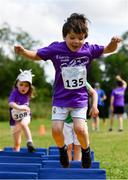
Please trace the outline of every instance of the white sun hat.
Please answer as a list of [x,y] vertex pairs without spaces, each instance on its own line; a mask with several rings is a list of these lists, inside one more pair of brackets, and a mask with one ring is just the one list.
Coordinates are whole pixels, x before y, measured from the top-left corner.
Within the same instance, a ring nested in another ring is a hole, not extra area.
[[18,75],[17,80],[22,81],[20,82],[25,82],[26,81],[30,83],[31,85],[32,83],[32,77],[36,76],[32,74],[31,69],[29,70],[24,70],[24,71],[20,69],[20,72],[22,72]]

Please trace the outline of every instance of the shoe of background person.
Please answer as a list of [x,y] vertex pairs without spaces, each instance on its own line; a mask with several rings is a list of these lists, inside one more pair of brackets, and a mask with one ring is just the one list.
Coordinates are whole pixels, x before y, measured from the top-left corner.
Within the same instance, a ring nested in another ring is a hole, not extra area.
[[90,168],[91,166],[91,156],[90,147],[89,147],[86,149],[81,148],[82,156],[82,167],[85,168]]
[[99,128],[95,128],[95,131],[98,132],[99,130]]
[[27,144],[28,152],[32,152],[31,153],[36,151],[36,150],[32,142],[27,142]]
[[113,131],[112,127],[111,129],[110,127],[108,131],[110,132]]
[[69,166],[69,160],[67,152],[67,146],[65,145],[61,148],[59,148],[60,158],[60,162],[63,167],[64,168],[68,168]]
[[118,129],[118,132],[122,132],[124,130],[122,129]]

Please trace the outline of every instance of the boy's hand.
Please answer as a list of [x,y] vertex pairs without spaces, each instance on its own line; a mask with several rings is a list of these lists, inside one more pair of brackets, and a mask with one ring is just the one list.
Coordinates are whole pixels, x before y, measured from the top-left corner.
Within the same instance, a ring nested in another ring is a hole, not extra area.
[[24,51],[24,50],[23,46],[19,45],[15,45],[14,48],[15,53],[21,55],[23,55]]
[[121,37],[114,36],[113,38],[112,36],[111,43],[120,43],[122,41]]
[[104,48],[103,54],[110,53],[114,52],[117,48],[118,44],[119,43],[123,40],[119,37],[118,36],[114,36],[111,40],[109,44]]

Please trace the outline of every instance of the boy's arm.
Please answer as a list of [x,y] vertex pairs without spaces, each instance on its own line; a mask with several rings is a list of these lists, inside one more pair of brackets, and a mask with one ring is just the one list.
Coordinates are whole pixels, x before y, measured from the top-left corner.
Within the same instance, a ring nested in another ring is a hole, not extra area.
[[103,54],[110,53],[114,52],[117,48],[118,47],[118,43],[119,43],[123,40],[119,37],[116,36],[112,38],[110,42],[104,49]]
[[21,55],[25,57],[36,61],[40,60],[42,59],[38,56],[36,51],[33,51],[25,49],[24,47],[20,45],[16,45],[15,47],[14,45],[14,49],[15,53]]

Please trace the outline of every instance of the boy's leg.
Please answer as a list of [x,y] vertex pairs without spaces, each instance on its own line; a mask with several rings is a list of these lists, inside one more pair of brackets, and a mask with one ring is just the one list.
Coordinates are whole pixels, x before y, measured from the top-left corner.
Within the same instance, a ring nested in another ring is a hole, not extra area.
[[87,168],[91,167],[91,157],[89,143],[89,137],[87,123],[84,119],[78,119],[74,118],[74,128],[77,135],[79,141],[81,145],[82,153],[82,166],[83,168]]
[[91,166],[91,156],[90,147],[88,146],[89,147],[85,149],[81,148],[82,156],[82,167],[85,168],[90,168]]
[[52,134],[55,141],[59,149],[60,155],[60,161],[61,165],[65,168],[69,167],[69,161],[67,151],[67,146],[65,145],[63,132],[64,122],[64,121],[67,117],[68,113],[68,109],[66,108],[53,106],[52,109]]
[[69,161],[67,151],[67,147],[64,142],[63,128],[64,122],[64,121],[59,120],[55,120],[53,121],[52,122],[52,135],[59,149],[60,157],[60,161],[61,165],[65,168],[69,167]]
[[52,135],[58,147],[63,147],[65,145],[64,140],[63,129],[64,121],[58,120],[53,120],[52,123]]
[[73,118],[73,123],[75,132],[79,141],[81,145],[82,151],[82,166],[83,168],[87,168],[91,167],[91,157],[89,145],[89,139],[88,128],[86,120],[87,108],[88,107],[83,107],[85,108],[74,108],[71,113],[71,114]]

